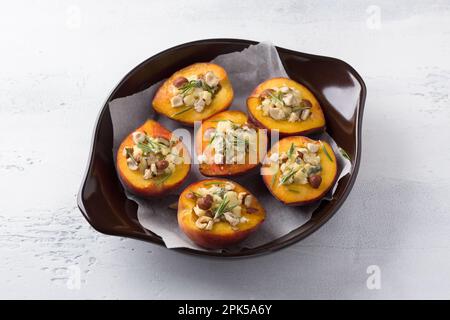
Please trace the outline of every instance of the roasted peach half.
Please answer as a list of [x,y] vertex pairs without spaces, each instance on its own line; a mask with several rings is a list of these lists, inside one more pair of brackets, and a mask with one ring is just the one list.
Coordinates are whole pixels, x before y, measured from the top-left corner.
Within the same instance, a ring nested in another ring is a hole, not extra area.
[[265,130],[255,128],[253,124],[248,123],[248,117],[244,112],[231,110],[219,113],[204,121],[196,134],[196,151],[199,162],[199,169],[202,174],[206,176],[231,176],[243,174],[258,167],[267,150],[267,134]]
[[176,72],[168,79],[164,82],[155,95],[153,101],[153,107],[155,111],[181,123],[192,126],[195,121],[202,121],[221,111],[225,110],[230,106],[233,99],[233,90],[226,72],[221,66],[211,63],[195,63]]
[[227,179],[209,179],[196,182],[187,187],[180,196],[178,204],[178,212],[177,216],[180,229],[195,243],[201,247],[213,249],[229,247],[238,243],[248,237],[251,233],[255,232],[265,219],[265,210],[253,194],[240,185]]
[[269,190],[275,198],[287,205],[305,205],[321,199],[330,189],[336,181],[337,173],[338,169],[336,157],[330,145],[324,141],[316,141],[306,137],[300,136],[291,136],[282,139],[275,144],[267,154],[261,172],[264,182]]
[[189,173],[191,160],[188,152],[184,144],[167,129],[154,120],[147,120],[143,125],[127,136],[118,149],[116,163],[118,173],[121,180],[126,187],[133,193],[144,197],[159,196],[181,185]]
[[303,135],[324,130],[325,126],[325,120],[323,112],[319,103],[311,91],[303,85],[295,81],[288,78],[272,78],[258,85],[247,99],[247,107],[251,119],[257,126],[271,130],[279,130],[280,135],[284,136],[293,135]]

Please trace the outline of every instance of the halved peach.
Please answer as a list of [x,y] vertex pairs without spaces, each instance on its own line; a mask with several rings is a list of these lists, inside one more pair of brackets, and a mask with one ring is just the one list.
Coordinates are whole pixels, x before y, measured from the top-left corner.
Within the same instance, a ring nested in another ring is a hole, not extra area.
[[253,169],[258,167],[267,150],[267,136],[266,132],[255,127],[248,122],[248,116],[244,113],[240,111],[231,110],[219,113],[208,119],[203,122],[200,129],[197,131],[195,140],[196,144],[196,151],[197,155],[203,154],[205,150],[209,145],[210,141],[205,133],[209,130],[217,128],[220,121],[230,121],[235,124],[244,125],[254,129],[258,139],[257,138],[256,154],[246,154],[245,162],[237,164],[227,164],[203,163],[199,164],[199,169],[202,174],[206,176],[214,176],[218,177],[240,175],[248,172]]
[[[124,185],[133,193],[145,197],[158,196],[168,192],[180,186],[187,177],[190,171],[191,161],[189,154],[184,144],[181,141],[182,151],[179,155],[184,158],[184,162],[175,166],[175,171],[169,176],[162,179],[157,178],[153,179],[144,179],[142,173],[138,171],[134,171],[130,170],[127,164],[127,157],[122,152],[123,148],[134,145],[131,132],[121,144],[117,152],[116,165],[119,176]],[[156,138],[158,137],[164,138],[168,140],[172,137],[172,133],[167,129],[157,122],[153,120],[147,120],[143,125],[135,130],[136,131],[146,132],[148,136]]]
[[[155,111],[181,123],[192,126],[195,121],[202,121],[221,111],[226,110],[231,104],[234,95],[232,87],[225,70],[219,65],[211,63],[195,63],[176,72],[168,79],[163,84],[158,90],[153,99],[153,107]],[[197,112],[193,109],[185,106],[177,107],[173,107],[170,101],[173,95],[171,92],[171,88],[175,80],[181,77],[188,78],[195,75],[205,74],[209,71],[212,71],[219,79],[220,88],[213,98],[210,105],[206,106],[202,112]]]
[[261,172],[265,184],[274,197],[285,204],[295,206],[308,204],[323,198],[336,181],[338,169],[336,157],[331,146],[326,141],[321,141],[321,146],[316,154],[320,156],[320,164],[322,168],[321,175],[322,180],[318,188],[314,188],[309,184],[291,184],[287,185],[279,184],[279,176],[280,172],[278,168],[278,163],[273,163],[268,160],[273,153],[278,153],[287,152],[293,143],[296,146],[302,146],[309,142],[315,143],[316,141],[303,136],[291,136],[282,139],[275,144],[273,146],[267,154]]
[[[247,107],[251,119],[257,126],[271,130],[279,130],[280,136],[297,135],[303,135],[325,130],[325,120],[323,112],[318,101],[310,90],[303,85],[298,83],[295,81],[288,78],[282,78],[280,77],[267,80],[257,86],[247,100]],[[287,120],[276,120],[269,116],[264,116],[262,110],[258,110],[257,107],[261,104],[261,100],[260,96],[262,92],[268,89],[283,87],[284,86],[296,89],[299,91],[302,98],[308,100],[311,104],[311,114],[307,119],[302,121],[290,122]]]
[[236,192],[242,192],[251,193],[242,186],[232,181],[224,179],[218,179],[214,178],[196,182],[187,187],[181,194],[179,199],[177,216],[179,227],[193,242],[202,247],[213,249],[230,247],[242,241],[258,229],[265,219],[265,210],[255,196],[253,195],[251,207],[247,208],[244,205],[240,216],[247,218],[247,222],[240,223],[238,228],[234,228],[228,223],[224,221],[215,222],[211,230],[205,230],[199,229],[196,225],[197,216],[192,209],[196,206],[196,198],[191,195],[197,192],[199,188],[209,188],[213,184],[221,184],[230,183],[234,184]]

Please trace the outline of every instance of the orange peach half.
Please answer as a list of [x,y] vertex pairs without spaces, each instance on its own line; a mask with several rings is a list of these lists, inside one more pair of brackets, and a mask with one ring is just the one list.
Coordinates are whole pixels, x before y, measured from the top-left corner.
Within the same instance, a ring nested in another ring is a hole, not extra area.
[[297,206],[312,203],[324,197],[336,181],[338,169],[336,157],[330,145],[326,141],[321,141],[322,145],[317,154],[320,156],[320,164],[322,168],[321,176],[322,182],[318,188],[314,188],[309,184],[301,184],[279,185],[279,174],[278,163],[274,163],[267,160],[273,153],[280,153],[288,151],[292,143],[298,146],[302,146],[309,142],[315,142],[315,140],[301,136],[291,136],[282,139],[275,144],[267,154],[264,165],[261,169],[261,173],[265,184],[275,198],[287,205]]
[[[255,132],[257,135],[257,139],[256,154],[253,155],[247,154],[245,159],[245,163],[239,164],[216,164],[213,162],[199,164],[199,170],[203,175],[213,177],[219,177],[240,175],[248,172],[258,167],[267,150],[267,135],[265,131],[255,128]],[[208,119],[203,122],[200,129],[197,131],[195,139],[196,141],[196,151],[197,155],[203,154],[209,143],[209,141],[205,136],[205,132],[211,129],[215,129],[220,121],[231,121],[236,124],[242,125],[246,124],[250,127],[254,127],[253,125],[248,123],[248,115],[240,111],[231,110],[219,113]]]
[[[163,84],[158,90],[154,97],[152,104],[155,111],[181,123],[192,127],[195,121],[201,121],[208,118],[217,113],[227,109],[231,104],[234,95],[232,87],[225,70],[219,65],[211,63],[195,63],[176,72],[168,79]],[[183,107],[172,107],[170,100],[172,98],[171,87],[175,79],[182,77],[187,78],[194,75],[205,74],[209,71],[212,71],[219,79],[220,88],[213,98],[211,104],[205,107],[202,112],[196,112],[193,108]]]
[[[288,78],[272,78],[258,85],[247,99],[247,106],[251,121],[261,128],[265,128],[269,130],[279,130],[280,136],[297,135],[303,135],[325,130],[325,118],[321,107],[318,101],[311,91],[303,85],[298,83],[295,81]],[[310,101],[312,105],[311,110],[311,114],[308,119],[302,121],[290,122],[287,120],[276,120],[268,116],[264,116],[261,110],[256,109],[261,103],[260,94],[265,90],[283,86],[287,86],[296,89],[300,92],[302,98]]]
[[178,204],[178,211],[177,215],[179,227],[194,243],[204,248],[214,249],[230,247],[242,241],[258,229],[265,219],[265,210],[255,196],[250,210],[243,205],[241,215],[248,219],[247,222],[239,224],[238,229],[233,229],[229,223],[222,221],[216,222],[211,230],[202,230],[197,228],[195,224],[197,217],[193,210],[197,200],[189,195],[201,188],[209,188],[214,183],[223,184],[229,182],[235,184],[235,192],[242,192],[251,193],[242,186],[229,180],[216,178],[196,182],[187,187],[180,196]]
[[[176,188],[182,184],[189,174],[191,164],[191,160],[188,151],[184,144],[182,144],[182,154],[184,161],[182,164],[176,165],[175,170],[166,180],[152,179],[144,179],[143,174],[138,171],[133,171],[128,168],[126,156],[121,151],[126,147],[134,145],[132,137],[132,133],[130,133],[121,144],[117,153],[116,165],[119,176],[121,180],[128,190],[137,195],[145,197],[150,197],[159,196],[168,192]],[[157,122],[153,120],[148,120],[140,127],[135,130],[146,132],[148,136],[155,137],[162,137],[168,140],[170,140],[172,133],[167,129]]]

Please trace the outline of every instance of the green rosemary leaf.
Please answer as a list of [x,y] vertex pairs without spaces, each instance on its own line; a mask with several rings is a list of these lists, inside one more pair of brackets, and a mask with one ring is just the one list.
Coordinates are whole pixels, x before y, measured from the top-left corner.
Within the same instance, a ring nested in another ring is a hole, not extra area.
[[214,215],[214,219],[215,219],[221,216],[222,214],[226,212],[225,209],[227,208],[229,201],[227,198],[224,198],[216,210]]
[[192,107],[188,107],[178,112],[171,115],[173,117],[177,116],[186,112],[194,108]]
[[279,101],[282,101],[283,95],[283,94],[280,90],[280,93],[279,91],[277,97]]
[[169,179],[172,174],[170,173],[167,174],[163,176],[161,176],[161,178],[157,180],[154,181],[159,185],[163,184],[163,183]]
[[210,140],[208,144],[209,145],[214,141],[217,136],[217,135],[216,131]]
[[231,212],[234,208],[238,206],[239,205],[232,205],[234,206],[229,206],[225,208],[223,212]]
[[272,177],[272,181],[271,183],[272,187],[274,186],[278,175],[279,169],[277,166],[277,170]]
[[195,196],[199,198],[200,197],[202,197],[202,195],[195,191],[191,191]]
[[307,109],[311,109],[306,107],[300,106],[295,106],[297,107],[293,107],[292,110],[293,112],[298,111],[302,111]]
[[131,147],[125,147],[126,153],[127,156],[131,156],[133,152],[133,148]]
[[330,161],[333,162],[333,160],[329,153],[328,152],[324,144],[321,142],[322,148],[323,151]]
[[282,185],[286,183],[295,173],[299,171],[299,169],[298,169],[294,171],[291,170],[290,173],[282,177],[281,181],[280,181],[279,185]]
[[344,148],[339,147],[339,150],[343,157],[350,161],[351,161],[351,159],[347,152],[343,149]]
[[187,82],[187,84],[180,88],[179,89],[179,93],[183,96],[189,91],[193,88],[192,87],[189,82],[188,84]]
[[144,152],[142,153],[156,153],[157,150],[155,150],[154,146],[150,144],[138,143],[137,146],[139,148]]
[[214,89],[204,82],[203,81],[201,82],[203,90],[210,92],[210,93],[213,97],[214,93]]
[[292,156],[295,149],[295,147],[294,143],[291,143],[291,145],[289,149],[287,154],[289,159],[290,157],[291,159],[291,155]]
[[131,153],[132,148],[127,148],[127,147],[125,148],[127,156],[130,158],[131,158],[135,165],[139,165],[138,164],[134,157],[133,156],[132,151]]
[[184,85],[178,90],[182,91],[180,92],[183,96],[185,95],[193,89],[197,87],[201,87],[202,85],[202,81],[198,80],[192,80],[190,81]]
[[292,188],[288,188],[288,191],[295,193],[300,193],[300,191]]
[[203,183],[204,186],[217,185],[215,184],[220,185],[225,184],[222,182],[216,181],[210,181]]
[[160,147],[160,144],[151,140],[152,139],[147,139],[148,144],[152,147],[152,148],[157,149]]
[[277,101],[283,104],[285,103],[279,98],[279,97],[275,95],[271,92],[268,92],[268,93],[272,99],[273,100]]

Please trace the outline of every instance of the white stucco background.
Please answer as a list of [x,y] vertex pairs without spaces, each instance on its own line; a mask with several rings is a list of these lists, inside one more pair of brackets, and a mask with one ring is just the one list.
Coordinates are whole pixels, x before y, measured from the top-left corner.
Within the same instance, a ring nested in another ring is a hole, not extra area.
[[[337,1],[197,1],[56,1],[8,1],[0,6],[0,298],[110,298],[114,299],[153,298],[306,298],[450,298],[450,1]],[[276,45],[300,51],[338,57],[350,63],[365,79],[368,89],[363,128],[363,157],[357,181],[345,204],[329,222],[307,239],[279,252],[257,258],[229,261],[204,259],[180,254],[143,242],[99,234],[88,225],[76,207],[76,196],[86,165],[95,119],[106,96],[124,74],[143,60],[171,46],[198,39],[230,37],[272,41]],[[366,286],[367,267],[377,265],[381,273],[381,288],[371,290]],[[72,281],[79,270],[81,282]]]

